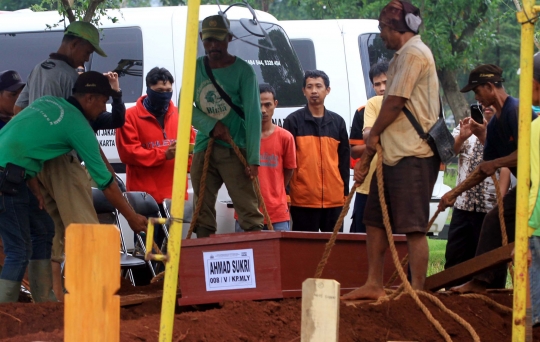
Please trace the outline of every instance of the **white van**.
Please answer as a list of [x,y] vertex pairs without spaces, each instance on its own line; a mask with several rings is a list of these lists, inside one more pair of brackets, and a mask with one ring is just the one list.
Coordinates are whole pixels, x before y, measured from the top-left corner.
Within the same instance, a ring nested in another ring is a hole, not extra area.
[[[350,128],[352,124],[354,113],[357,108],[365,104],[369,98],[375,95],[368,75],[370,66],[383,58],[390,60],[394,53],[386,49],[379,35],[378,21],[366,19],[334,19],[332,20],[314,20],[280,21],[280,25],[284,28],[300,60],[304,70],[311,70],[316,69],[323,70],[329,76],[331,91],[324,101],[326,107],[342,116]],[[441,170],[434,188],[430,205],[430,216],[435,213],[439,200],[451,188],[443,184],[443,174]],[[440,214],[429,231],[437,235],[444,227],[448,214],[448,210]],[[350,226],[347,219],[344,228],[347,232]],[[348,218],[353,213],[351,209]]]
[[[116,24],[103,18],[101,46],[108,56],[104,58],[96,54],[92,55],[89,62],[85,65],[86,69],[103,72],[117,69],[121,75],[120,80],[124,100],[127,107],[133,106],[138,98],[146,92],[145,77],[149,70],[156,66],[167,68],[174,75],[173,93],[174,102],[178,97],[182,81],[182,73],[185,43],[185,32],[187,13],[187,6],[170,7],[129,8],[118,11],[107,11],[108,16],[119,18]],[[283,118],[306,103],[302,93],[303,71],[286,35],[273,16],[264,12],[256,11],[257,18],[272,40],[275,51],[257,47],[240,40],[234,40],[229,45],[229,52],[251,63],[260,82],[272,85],[276,90],[280,100],[275,117]],[[57,12],[32,12],[28,10],[2,13],[0,23],[0,70],[12,69],[18,71],[25,80],[33,67],[58,49],[63,35],[63,25],[47,30],[47,25],[53,25],[62,19]],[[240,7],[234,7],[226,12],[234,34],[253,44],[265,44],[264,39],[247,33],[239,19],[246,18],[251,19],[252,15],[248,9]],[[97,137],[108,159],[119,175],[125,173],[125,166],[120,161],[115,143],[115,130],[103,130],[98,132]],[[233,209],[227,207],[230,199],[224,186],[218,196],[217,212],[219,232],[234,232]],[[219,10],[218,6],[200,6],[200,21],[208,16],[217,14]],[[201,42],[199,42],[198,56],[205,54]],[[188,231],[185,224],[184,234]],[[225,11],[226,6],[220,8]],[[124,231],[129,234],[130,229]],[[128,242],[133,240],[127,237]]]

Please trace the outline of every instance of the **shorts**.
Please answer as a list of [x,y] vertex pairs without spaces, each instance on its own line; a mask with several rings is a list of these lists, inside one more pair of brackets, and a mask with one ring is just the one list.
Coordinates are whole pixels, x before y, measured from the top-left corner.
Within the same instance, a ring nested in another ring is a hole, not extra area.
[[[384,193],[389,213],[393,234],[426,233],[430,230],[427,226],[429,219],[429,205],[435,183],[437,179],[440,163],[440,159],[435,156],[426,158],[408,157],[403,158],[394,166],[383,165],[384,187]],[[364,225],[384,229],[382,210],[379,199],[379,194],[376,175],[375,173],[370,185],[370,190],[364,214]]]

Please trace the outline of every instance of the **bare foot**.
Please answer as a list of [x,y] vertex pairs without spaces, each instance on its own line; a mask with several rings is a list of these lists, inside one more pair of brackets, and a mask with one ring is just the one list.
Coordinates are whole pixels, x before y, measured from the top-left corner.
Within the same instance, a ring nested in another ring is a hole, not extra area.
[[450,291],[459,293],[480,292],[485,292],[486,290],[486,285],[482,282],[474,279],[470,281],[459,286],[457,286],[450,288]]
[[383,288],[377,286],[365,284],[361,287],[350,292],[340,297],[341,300],[355,300],[368,299],[377,300],[381,297],[385,296],[386,294]]

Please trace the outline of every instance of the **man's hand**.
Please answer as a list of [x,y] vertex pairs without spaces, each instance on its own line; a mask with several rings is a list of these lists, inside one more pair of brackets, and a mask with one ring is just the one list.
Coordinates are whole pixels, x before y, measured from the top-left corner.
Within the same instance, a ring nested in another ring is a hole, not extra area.
[[120,91],[119,81],[118,74],[115,72],[106,72],[108,73],[103,73],[104,76],[106,76],[110,84],[112,89],[118,92],[119,91]]
[[37,177],[35,177],[28,180],[27,181],[27,185],[31,191],[37,199],[39,204],[39,209],[43,209],[44,207],[44,199],[41,193],[39,183]]
[[376,147],[380,140],[380,136],[370,133],[369,137],[366,144],[366,148],[361,158],[369,157],[370,161],[374,155],[375,155],[377,151]]
[[247,176],[252,180],[256,177],[258,176],[258,165],[249,165],[245,170]]
[[440,201],[438,205],[438,209],[442,212],[444,212],[445,211],[447,207],[449,207],[453,206],[456,200],[456,197],[451,197],[448,192],[446,194],[442,196]]
[[167,161],[168,160],[175,158],[176,146],[176,141],[174,141],[168,148],[165,153]]
[[147,228],[148,220],[144,216],[134,213],[133,214],[128,217],[130,218],[126,217],[126,219],[130,227],[135,233],[146,232]]
[[483,123],[484,124],[480,124],[473,120],[470,120],[470,129],[472,133],[473,134],[478,137],[478,138],[482,144],[485,144],[485,142],[487,131],[487,122],[484,118]]
[[213,138],[221,140],[228,143],[231,139],[231,138],[228,127],[219,121],[218,121],[214,127],[214,128],[211,133]]
[[459,121],[460,130],[459,134],[461,139],[463,139],[463,141],[467,140],[472,134],[471,127],[471,121],[475,121],[468,117]]
[[354,169],[354,179],[357,183],[362,184],[365,180],[366,177],[369,172],[370,164],[373,157],[373,156],[369,157],[365,156],[366,152],[363,153],[365,154],[361,157],[360,162],[356,163]]
[[483,173],[482,174],[486,176],[486,177],[495,174],[495,173],[499,167],[497,166],[495,162],[497,160],[491,160],[493,161],[488,161],[480,163],[478,166],[479,170]]

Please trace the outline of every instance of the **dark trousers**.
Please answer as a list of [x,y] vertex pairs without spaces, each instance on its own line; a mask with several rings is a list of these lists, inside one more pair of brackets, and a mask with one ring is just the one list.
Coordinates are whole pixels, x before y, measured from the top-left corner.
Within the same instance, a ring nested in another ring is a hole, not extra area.
[[[476,256],[480,255],[502,246],[502,237],[498,212],[498,206],[496,206],[485,216],[476,253]],[[506,225],[506,231],[509,243],[513,242],[515,238],[516,193],[516,188],[512,188],[503,198],[504,218]],[[488,288],[505,288],[507,271],[507,264],[503,263],[489,270],[475,276],[473,278],[486,284]]]
[[[475,256],[482,226],[486,213],[481,212],[469,211],[454,208],[453,211],[448,233],[448,239],[446,247],[445,260],[446,258],[445,269],[446,269],[471,259]],[[458,285],[463,282],[452,284],[450,286]],[[465,280],[468,281],[472,279],[472,277]]]
[[352,217],[352,221],[350,229],[350,233],[366,233],[366,227],[363,221],[364,214],[366,203],[367,203],[368,195],[360,193],[356,193],[353,212]]
[[[321,232],[332,232],[343,207],[327,208],[311,208],[292,206],[291,205],[290,212],[293,223],[292,230],[295,231],[302,231],[319,232],[319,228]],[[343,224],[339,231],[343,232]]]

